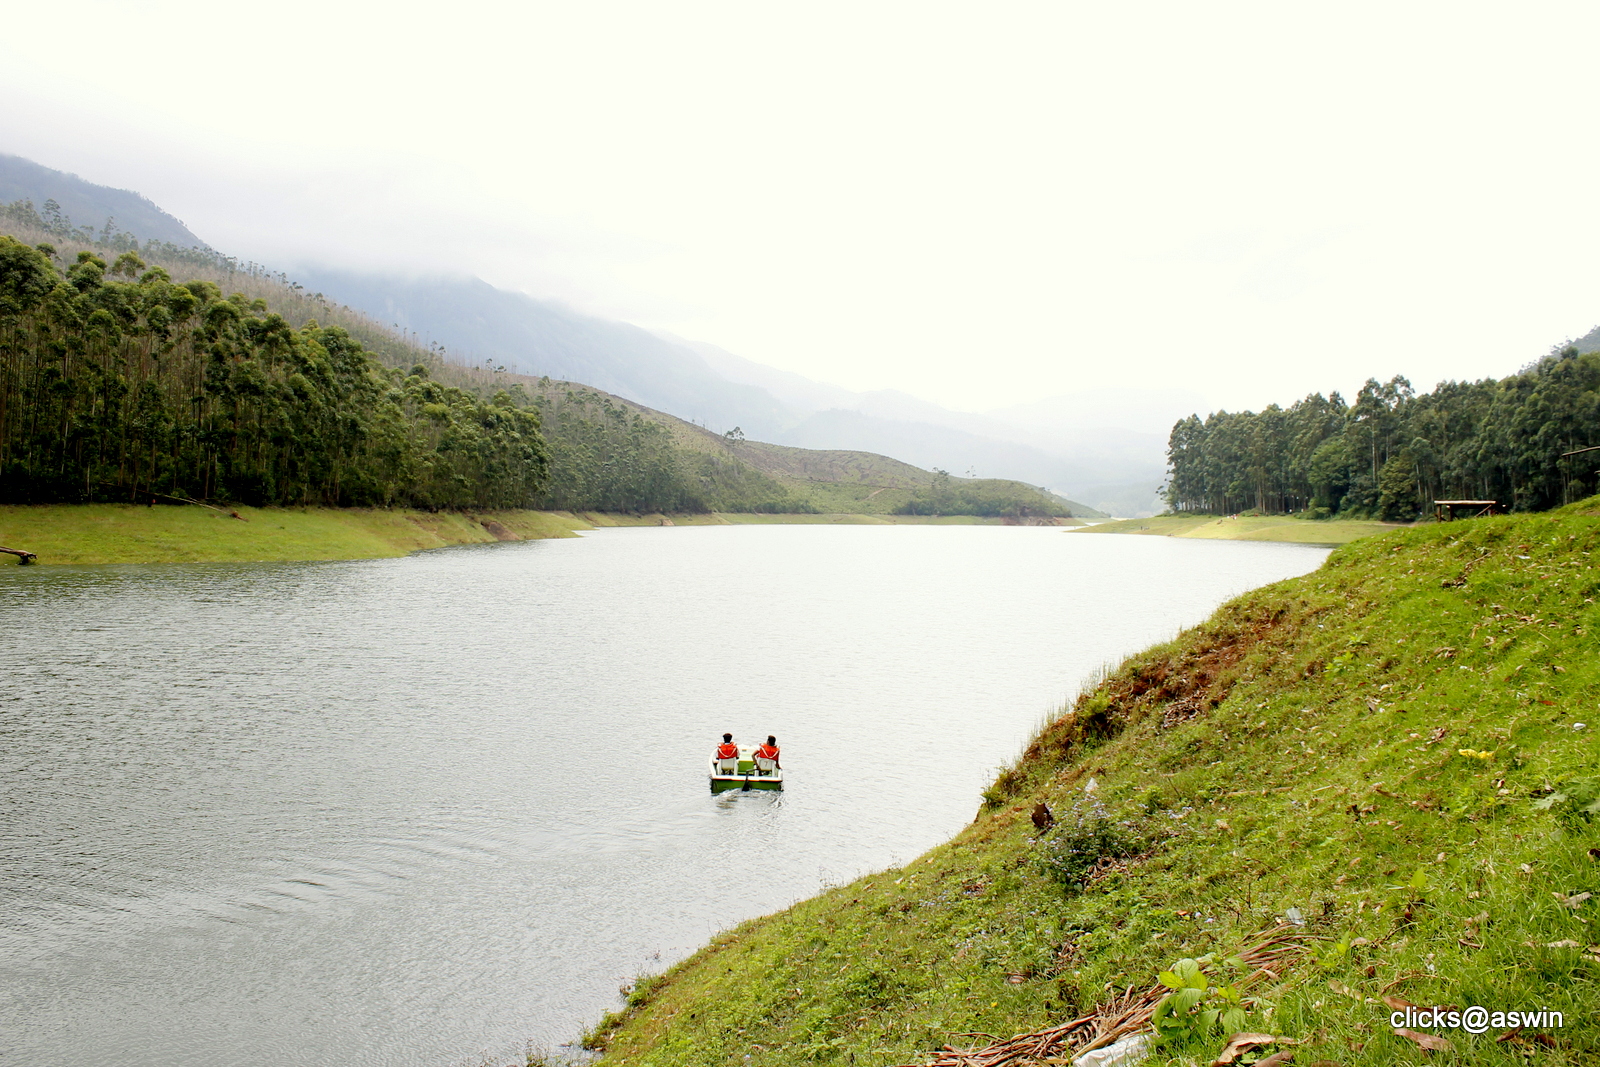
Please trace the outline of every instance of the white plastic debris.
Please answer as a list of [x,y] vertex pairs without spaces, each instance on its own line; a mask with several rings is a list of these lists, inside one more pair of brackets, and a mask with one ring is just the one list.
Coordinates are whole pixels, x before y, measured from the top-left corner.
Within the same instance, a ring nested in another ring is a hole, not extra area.
[[1092,793],[1098,790],[1098,784],[1095,778],[1090,777],[1084,788],[1084,793]]
[[1299,926],[1305,926],[1306,922],[1300,910],[1295,907],[1289,907],[1285,913],[1285,918],[1292,924]]
[[1149,1034],[1133,1034],[1107,1046],[1087,1052],[1072,1061],[1073,1067],[1129,1067],[1148,1058],[1153,1043]]

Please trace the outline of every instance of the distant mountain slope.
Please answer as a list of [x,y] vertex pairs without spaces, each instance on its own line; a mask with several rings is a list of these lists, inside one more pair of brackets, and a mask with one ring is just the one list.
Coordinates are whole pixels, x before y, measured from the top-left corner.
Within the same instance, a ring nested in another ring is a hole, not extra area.
[[[356,329],[368,344],[387,351],[399,339],[348,320],[365,316],[442,345],[458,360],[479,367],[500,365],[530,375],[580,382],[720,432],[740,426],[746,436],[802,448],[896,456],[920,466],[1045,486],[1122,514],[1143,514],[1136,502],[1151,500],[1164,472],[1165,438],[1112,428],[1074,430],[1069,419],[1051,419],[1052,399],[1021,406],[1018,420],[947,409],[894,390],[859,393],[745,360],[713,346],[652,333],[626,323],[601,319],[469,278],[410,278],[323,268],[296,270],[303,292],[289,295],[298,305],[346,305],[359,316],[328,308],[307,313],[327,325],[330,316]],[[137,193],[109,188],[14,156],[0,156],[0,206],[29,199],[41,214],[52,199],[74,229],[47,235],[57,245],[67,236],[91,240],[110,222],[118,231],[184,248],[205,245],[182,223]],[[214,267],[224,291],[247,290],[274,277],[263,269],[206,253],[218,261],[185,264],[178,273]]]
[[[984,424],[983,417],[952,412],[901,393],[858,394],[744,360],[714,347],[654,334],[625,323],[599,319],[470,278],[405,278],[308,267],[296,273],[304,285],[376,318],[441,343],[468,363],[486,360],[524,374],[578,382],[722,432],[739,426],[746,436],[807,449],[840,450],[899,456],[914,465],[1053,487],[1159,477],[1149,464],[1106,462],[1078,464],[1056,458],[1039,449],[929,422],[906,421],[905,414]],[[875,411],[816,410],[814,404],[832,402],[865,404]],[[752,369],[731,380],[722,370],[741,364]]]
[[738,426],[750,435],[771,436],[793,419],[769,393],[722,378],[692,349],[629,324],[587,316],[553,303],[496,288],[476,278],[445,277],[413,278],[367,274],[323,268],[305,268],[295,273],[303,284],[379,319],[440,343],[468,362],[490,361],[520,373],[584,383],[723,432]]
[[[777,480],[797,496],[811,501],[824,511],[885,514],[935,486],[940,475],[885,455],[853,450],[816,450],[757,441],[733,439],[620,396],[607,394],[576,383],[504,375],[507,384],[519,381],[532,392],[559,393],[569,390],[596,393],[606,401],[669,428],[679,446],[691,452],[708,453],[729,462],[745,465]],[[948,480],[958,492],[965,488],[986,493],[1013,493],[1020,498],[1044,496],[1077,518],[1107,518],[1107,514],[1084,504],[1012,479],[968,479],[956,477]]]
[[982,413],[953,411],[892,389],[860,393],[759,364],[707,343],[684,341],[729,380],[764,388],[789,408],[805,414],[775,438],[804,448],[856,448],[903,457],[923,466],[1015,478],[1052,487],[1112,514],[1143,517],[1164,509],[1157,492],[1164,479],[1167,436],[1173,421],[1207,407],[1203,396],[1163,389],[1096,390],[1052,397]]
[[205,243],[177,219],[137,192],[90,183],[76,175],[49,168],[20,157],[0,154],[0,204],[31,200],[36,210],[43,214],[47,200],[54,200],[62,213],[78,226],[89,226],[99,233],[110,223],[116,231],[131,233],[142,241],[165,241],[182,248],[205,247]]

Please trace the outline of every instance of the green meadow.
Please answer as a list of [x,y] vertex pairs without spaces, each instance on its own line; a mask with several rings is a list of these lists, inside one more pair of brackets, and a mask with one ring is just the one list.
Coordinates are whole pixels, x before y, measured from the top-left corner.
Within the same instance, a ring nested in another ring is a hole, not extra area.
[[1398,528],[1400,524],[1361,520],[1305,520],[1286,515],[1263,516],[1259,515],[1224,516],[1183,514],[1113,521],[1085,527],[1083,532],[1131,534],[1229,540],[1270,541],[1333,545],[1342,544]]
[[[562,513],[511,511],[472,513],[320,508],[292,509],[238,507],[227,512],[193,505],[153,506],[86,504],[78,505],[0,506],[0,545],[36,553],[40,565],[58,564],[323,560],[395,557],[419,550],[461,544],[571,536],[593,524]],[[0,556],[0,565],[17,563],[16,556]]]

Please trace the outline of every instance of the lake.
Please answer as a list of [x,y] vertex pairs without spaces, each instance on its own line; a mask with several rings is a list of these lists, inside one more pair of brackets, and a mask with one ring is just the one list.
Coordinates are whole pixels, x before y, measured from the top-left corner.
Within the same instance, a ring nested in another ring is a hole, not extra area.
[[[399,1067],[470,1067],[568,1041],[618,1003],[617,986],[690,953],[715,932],[859,875],[908,861],[970,821],[992,776],[1094,669],[1175,633],[1239,591],[1314,569],[1327,552],[1310,546],[1071,534],[1057,528],[783,525],[599,530],[579,539],[468,547],[372,562],[6,568],[0,574],[0,772],[0,1064],[34,1067],[101,1062],[133,1067],[282,1067],[350,1061]],[[778,735],[787,778],[783,794],[709,794],[705,759],[724,730],[746,743]]]

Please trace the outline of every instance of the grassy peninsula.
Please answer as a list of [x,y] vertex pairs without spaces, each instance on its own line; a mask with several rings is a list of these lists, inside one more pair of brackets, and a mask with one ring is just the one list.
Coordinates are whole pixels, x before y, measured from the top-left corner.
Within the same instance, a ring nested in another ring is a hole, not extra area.
[[1083,532],[1132,534],[1194,538],[1257,541],[1276,541],[1309,544],[1338,545],[1398,528],[1400,524],[1358,519],[1334,519],[1306,520],[1287,515],[1251,515],[1229,516],[1180,514],[1105,522],[1085,527]]
[[[1140,1025],[1167,990],[1156,977],[1183,959],[1197,960],[1198,1008],[1238,1009],[1229,1028],[1280,1037],[1233,1062],[1291,1051],[1297,1063],[1384,1067],[1398,1063],[1593,1064],[1600,1035],[1600,751],[1600,658],[1593,655],[1600,624],[1600,497],[1555,512],[1399,529],[1339,548],[1319,571],[1238,597],[1201,624],[1120,664],[1047,727],[986,792],[974,823],[927,855],[726,932],[694,956],[633,986],[623,1007],[589,1035],[607,1065],[992,1063],[943,1050],[977,1050],[1022,1034],[1039,1035],[1010,1064],[1063,1063],[1097,1036]],[[1407,1005],[1562,1011],[1565,1024],[1395,1034],[1389,1015]],[[1151,1063],[1210,1064],[1225,1045],[1221,1028],[1181,1014]]]
[[[268,508],[239,507],[225,511],[196,506],[140,506],[109,504],[0,506],[0,544],[36,553],[40,564],[80,564],[334,560],[398,557],[420,550],[454,545],[571,536],[596,524],[575,515],[534,511],[432,512],[402,509]],[[15,556],[0,556],[0,565],[18,562]]]

